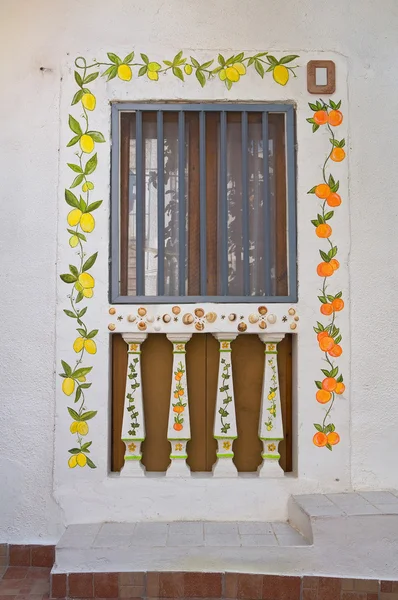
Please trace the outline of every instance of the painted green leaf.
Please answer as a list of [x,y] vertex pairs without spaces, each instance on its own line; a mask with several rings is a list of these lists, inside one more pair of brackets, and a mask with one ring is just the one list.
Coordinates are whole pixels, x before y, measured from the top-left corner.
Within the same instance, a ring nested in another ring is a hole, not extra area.
[[172,71],[174,75],[182,81],[184,81],[184,76],[182,71],[181,68],[177,67],[173,67]]
[[76,403],[80,400],[82,393],[82,392],[80,387],[78,387],[76,392],[75,399],[75,403]]
[[71,115],[69,115],[69,126],[72,131],[77,134],[81,136],[83,133],[80,125],[78,121]]
[[307,193],[308,194],[315,194],[315,191],[317,186],[314,186],[314,187],[310,189]]
[[75,318],[76,320],[77,316],[77,315],[71,311],[70,310],[64,309],[64,313],[71,318]]
[[200,63],[193,57],[192,56],[190,57],[193,67],[198,68],[200,67]]
[[84,178],[84,175],[82,174],[78,174],[70,186],[70,188],[73,188],[81,184]]
[[80,317],[84,316],[84,315],[87,311],[87,307],[85,307],[80,311],[78,312],[78,316]]
[[82,336],[85,337],[86,335],[86,330],[81,328],[77,328],[77,332]]
[[336,367],[332,369],[330,376],[334,378],[338,373],[338,367]]
[[70,233],[72,235],[76,236],[83,241],[87,241],[85,235],[77,231],[71,229],[67,229],[68,233]]
[[331,188],[332,187],[335,185],[335,181],[332,175],[330,173],[329,177],[328,184]]
[[254,64],[255,68],[255,69],[259,75],[263,78],[264,76],[264,68],[261,62],[257,60],[256,60]]
[[322,372],[326,377],[330,377],[330,372],[326,369],[321,369]]
[[182,57],[183,53],[182,49],[181,51],[180,51],[175,55],[174,60],[173,59],[174,64],[178,63]]
[[232,87],[232,82],[230,80],[226,79],[225,82],[225,84],[228,90],[230,90]]
[[283,65],[288,63],[291,62],[297,58],[298,58],[298,55],[288,55],[279,60],[279,64],[281,64]]
[[104,138],[103,134],[97,131],[90,131],[86,133],[91,136],[94,141],[98,143],[102,143],[105,142],[105,138]]
[[65,200],[67,203],[69,205],[75,208],[79,208],[79,202],[76,196],[69,190],[65,189]]
[[82,87],[83,85],[83,80],[79,72],[75,71],[74,73],[74,77],[76,82],[79,87]]
[[321,250],[320,251],[319,250],[320,254],[320,255],[325,262],[329,262],[330,260],[329,256],[328,255],[328,254]]
[[335,338],[335,343],[338,344],[342,341],[342,336],[340,335]]
[[323,428],[322,425],[318,424],[315,424],[314,422],[314,427],[318,430],[316,431],[323,432]]
[[70,272],[76,277],[76,279],[78,278],[79,274],[79,272],[75,265],[69,265]]
[[75,283],[77,279],[77,278],[70,274],[61,274],[60,276],[61,280],[68,284]]
[[234,57],[234,62],[240,62],[244,57],[244,52],[242,52],[240,53]]
[[87,458],[87,464],[90,468],[95,469],[96,467],[96,466],[93,462],[89,457],[85,457]]
[[274,66],[278,65],[278,62],[276,58],[272,55],[267,55],[266,59],[268,62],[270,64]]
[[334,213],[334,211],[329,211],[331,212],[326,213],[324,217],[325,221],[328,220],[329,220],[333,217]]
[[67,163],[67,164],[72,170],[73,171],[77,173],[81,173],[83,172],[81,167],[80,166],[75,164]]
[[68,142],[67,147],[70,147],[76,144],[80,139],[81,135],[78,135],[74,137]]
[[85,174],[88,175],[92,174],[95,170],[97,166],[98,159],[97,158],[97,153],[95,153],[87,162],[85,168]]
[[318,130],[320,126],[318,124],[314,123],[312,127],[312,131],[313,133],[317,131]]
[[82,301],[84,297],[82,292],[79,292],[76,298],[75,302],[78,303]]
[[92,367],[84,367],[78,369],[73,373],[73,377],[76,378],[78,378],[84,376],[89,373],[92,369]]
[[340,298],[342,297],[342,293],[341,291],[339,292],[335,295],[335,298]]
[[82,451],[87,451],[88,449],[92,444],[91,440],[90,442],[87,442],[82,445],[81,448]]
[[91,387],[92,383],[83,383],[79,386],[83,389],[87,389]]
[[102,73],[102,77],[107,76],[107,81],[109,81],[114,78],[115,78],[117,74],[118,68],[117,66],[111,66]]
[[311,220],[311,222],[316,228],[319,224],[320,223],[316,220]]
[[149,64],[149,59],[147,55],[143,53],[140,54],[140,55],[142,59],[145,62],[143,63]]
[[196,73],[196,77],[202,87],[204,87],[206,83],[206,78],[202,71],[199,69],[197,69],[195,75]]
[[96,79],[98,78],[99,72],[98,71],[93,73],[92,73],[86,76],[86,77],[83,82],[83,84],[87,84],[90,83]]
[[325,296],[318,296],[318,300],[319,299],[321,303],[326,304],[327,302],[327,300]]
[[135,53],[133,51],[127,55],[123,60],[122,62],[125,64],[127,64],[131,62],[134,58]]
[[78,103],[81,99],[84,94],[84,91],[80,89],[78,92],[76,92],[72,100],[71,105],[74,105]]
[[219,54],[218,57],[218,62],[220,65],[220,66],[224,67],[225,65],[225,57],[224,59],[223,55]]
[[87,339],[91,339],[95,337],[98,333],[99,330],[98,329],[94,329],[96,330],[92,330],[89,334],[86,335]]
[[84,272],[90,269],[94,264],[97,258],[98,252],[97,252],[87,259],[83,265],[82,270],[82,272]]
[[73,409],[69,407],[68,406],[68,411],[70,415],[74,420],[79,421],[80,419],[80,417],[78,413]]
[[332,451],[332,447],[328,442],[325,446],[325,448],[326,448],[331,451]]
[[315,381],[315,385],[316,385],[318,389],[322,389],[322,383],[319,381]]
[[87,203],[86,202],[82,196],[80,196],[79,203],[79,209],[83,212],[85,212],[87,207]]
[[207,69],[213,64],[214,60],[211,60],[206,62],[201,65],[200,66],[201,69]]
[[109,52],[108,51],[107,55],[110,61],[117,65],[120,65],[122,61],[121,60],[116,54]]
[[61,360],[61,363],[63,368],[66,375],[69,376],[71,375],[72,371],[71,367],[65,361]]
[[82,451],[78,448],[73,448],[67,451],[73,455],[76,455],[80,453]]
[[103,201],[101,200],[97,201],[96,201],[88,205],[86,209],[86,212],[91,212],[95,210],[101,205]]
[[80,416],[80,418],[82,421],[86,421],[92,419],[97,413],[97,411],[88,411],[84,413]]
[[311,103],[308,103],[309,106],[312,111],[316,112],[318,109],[318,108],[315,104]]
[[340,375],[337,379],[336,381],[340,383],[343,382],[343,377],[340,373]]
[[139,69],[138,74],[139,77],[144,76],[147,72],[148,69],[146,65],[143,66]]

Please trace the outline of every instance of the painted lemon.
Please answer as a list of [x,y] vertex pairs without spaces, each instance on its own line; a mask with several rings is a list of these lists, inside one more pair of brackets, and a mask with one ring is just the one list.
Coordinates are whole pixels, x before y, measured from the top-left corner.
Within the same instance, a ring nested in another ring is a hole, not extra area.
[[80,435],[84,436],[88,434],[89,428],[87,423],[83,421],[77,423],[77,431]]
[[82,287],[83,288],[93,288],[95,284],[95,281],[93,277],[88,273],[81,273],[79,276],[78,280]]
[[81,337],[77,337],[73,344],[73,348],[76,353],[80,353],[83,348],[84,344],[84,339]]
[[89,190],[93,190],[94,188],[94,184],[92,182],[88,181],[82,185],[82,190],[83,192],[87,192]]
[[78,282],[76,282],[74,288],[75,286],[75,288],[78,292],[82,292],[83,290],[83,286]]
[[81,382],[85,383],[84,382],[86,381],[86,377],[84,376],[80,376],[82,377],[78,377],[78,381]]
[[81,100],[83,105],[87,110],[92,111],[95,109],[96,105],[96,99],[94,95],[90,93],[86,93],[82,96]]
[[119,78],[124,81],[130,81],[132,77],[132,71],[129,65],[124,64],[120,64],[118,68],[117,73]]
[[79,453],[76,458],[77,458],[77,463],[80,467],[84,467],[85,466],[87,462],[87,458],[83,453]]
[[222,69],[219,73],[219,78],[221,81],[225,81],[227,77],[226,70],[227,69]]
[[69,459],[68,462],[68,466],[71,468],[75,468],[77,465],[77,459],[76,455],[72,455]]
[[246,73],[246,68],[243,64],[243,63],[238,62],[233,64],[233,68],[235,68],[238,72],[240,76],[245,75]]
[[65,395],[69,396],[74,392],[75,386],[75,381],[71,378],[66,378],[63,380],[62,387],[62,391],[63,391]]
[[79,240],[77,236],[71,236],[71,238],[69,240],[69,245],[73,248],[75,248],[78,244]]
[[83,290],[83,296],[87,298],[89,298],[93,297],[94,291],[93,293],[93,289],[89,288]]
[[95,226],[95,220],[93,216],[89,213],[84,213],[81,218],[80,221],[80,226],[83,231],[87,233],[89,233],[93,231]]
[[235,82],[239,81],[240,77],[240,75],[238,71],[235,67],[228,67],[226,70],[226,77],[229,81],[234,82]]
[[70,426],[70,432],[73,434],[77,432],[79,423],[77,421],[73,421]]
[[94,150],[94,146],[95,146],[93,138],[89,135],[87,134],[83,134],[80,139],[80,144],[81,150],[85,153],[90,153]]
[[289,78],[289,72],[287,68],[283,65],[278,65],[274,68],[273,73],[273,77],[276,83],[277,83],[283,86],[288,82]]
[[149,71],[148,69],[147,74],[148,78],[153,81],[157,81],[159,78],[159,76],[157,72]]
[[70,226],[72,227],[77,225],[80,221],[82,215],[82,211],[76,208],[69,212],[69,213],[67,217],[67,221]]
[[184,70],[187,75],[191,75],[193,70],[192,66],[190,64],[186,64],[184,67]]
[[91,339],[86,339],[84,342],[84,347],[86,351],[90,354],[95,354],[97,350],[95,341],[94,341]]

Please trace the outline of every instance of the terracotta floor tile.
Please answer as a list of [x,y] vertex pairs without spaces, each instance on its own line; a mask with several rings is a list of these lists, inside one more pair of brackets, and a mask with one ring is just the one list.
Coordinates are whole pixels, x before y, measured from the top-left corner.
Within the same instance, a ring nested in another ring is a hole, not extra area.
[[27,576],[29,569],[28,567],[22,567],[10,566],[6,571],[3,576],[3,580],[9,579],[18,580],[24,579]]
[[10,545],[9,550],[9,562],[10,566],[30,566],[31,562],[31,547],[28,545]]

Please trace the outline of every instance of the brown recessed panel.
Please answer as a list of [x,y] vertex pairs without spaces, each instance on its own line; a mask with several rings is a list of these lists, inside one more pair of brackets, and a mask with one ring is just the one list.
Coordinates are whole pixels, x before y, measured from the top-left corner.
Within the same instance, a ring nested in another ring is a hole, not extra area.
[[[307,89],[310,94],[334,94],[336,87],[335,62],[328,60],[315,60],[307,62]],[[316,69],[326,69],[327,75],[327,80],[325,85],[317,85],[316,80]]]

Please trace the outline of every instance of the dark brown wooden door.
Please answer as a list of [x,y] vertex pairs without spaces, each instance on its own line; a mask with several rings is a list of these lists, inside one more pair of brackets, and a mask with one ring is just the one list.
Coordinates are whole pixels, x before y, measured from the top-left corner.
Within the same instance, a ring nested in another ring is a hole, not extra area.
[[[198,472],[211,471],[216,459],[216,443],[213,437],[213,428],[216,397],[219,354],[219,344],[211,334],[194,334],[186,347],[188,391],[191,427],[191,440],[188,444],[188,463],[192,471]],[[237,418],[238,438],[234,443],[235,463],[240,472],[255,472],[261,461],[262,445],[258,437],[258,430],[264,362],[264,345],[256,335],[239,335],[232,345],[233,377]],[[142,347],[142,377],[146,439],[143,445],[143,463],[148,471],[164,472],[169,464],[170,445],[167,439],[167,425],[172,379],[172,345],[163,334],[150,334]],[[113,335],[112,424],[112,471],[119,471],[123,465],[124,445],[120,440],[121,432],[127,359],[127,346],[120,335]],[[285,438],[279,445],[282,469],[292,471],[292,336],[287,336],[278,346],[278,359],[281,399]]]

